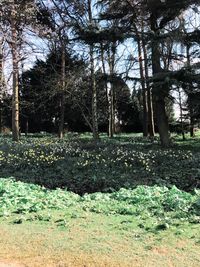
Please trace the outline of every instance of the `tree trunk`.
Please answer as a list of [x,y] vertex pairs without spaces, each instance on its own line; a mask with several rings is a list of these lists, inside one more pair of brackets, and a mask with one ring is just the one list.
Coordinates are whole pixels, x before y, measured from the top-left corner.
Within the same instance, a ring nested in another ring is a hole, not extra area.
[[110,88],[110,96],[109,111],[109,137],[112,138],[113,138],[115,131],[115,118],[114,114],[115,116],[114,101],[114,87],[112,82],[111,81]]
[[116,44],[115,42],[111,44],[111,55],[109,52],[109,60],[110,76],[111,80],[110,85],[110,93],[109,110],[109,136],[111,139],[114,135],[115,131],[115,96],[114,85],[113,78],[114,74],[115,58],[116,48]]
[[181,130],[183,141],[185,140],[184,126],[183,123],[183,113],[182,98],[180,88],[178,88],[179,103],[180,110],[180,114],[181,126]]
[[59,137],[61,140],[64,136],[64,129],[65,111],[65,84],[66,86],[65,79],[66,61],[65,44],[63,41],[62,46],[61,65],[61,86],[60,101],[60,111],[59,128]]
[[148,110],[148,119],[149,133],[150,137],[154,137],[155,135],[154,117],[153,106],[152,93],[149,83],[147,83],[147,94]]
[[0,38],[0,133],[2,133],[2,112],[3,96],[3,39]]
[[[101,45],[101,54],[102,68],[105,80],[104,85],[105,83],[106,95],[106,102],[108,110],[108,126],[109,124],[109,98],[108,85],[106,77],[106,70],[104,58],[104,49],[102,43]],[[107,133],[109,137],[109,128],[107,132]]]
[[[194,113],[193,106],[191,98],[192,97],[189,92],[188,97],[189,109],[190,125],[190,137],[194,137],[195,136],[194,131],[194,124],[195,126],[194,117]],[[191,91],[192,93],[191,85],[188,86],[191,88],[189,88]]]
[[146,47],[145,42],[143,36],[142,39],[142,45],[144,57],[144,61],[146,85],[147,96],[148,114],[148,128],[150,137],[154,137],[155,135],[154,117],[153,106],[152,97],[152,93],[150,85],[148,79],[149,79],[148,66],[148,60]]
[[12,6],[11,17],[11,23],[12,43],[12,56],[13,72],[12,77],[13,75],[13,83],[12,102],[12,133],[13,141],[19,142],[19,71],[18,64],[19,59],[17,43],[18,36],[16,26],[16,15],[15,6],[14,2]]
[[191,138],[195,137],[194,128],[194,121],[193,117],[190,117],[190,137],[193,137]]
[[[170,145],[170,139],[169,130],[168,119],[166,114],[165,103],[165,98],[168,94],[169,88],[164,84],[158,86],[154,81],[153,88],[152,93],[153,93],[155,100],[156,111],[157,125],[161,142],[162,147],[169,147]],[[156,36],[157,35],[159,34],[159,30],[157,30],[157,22],[153,14],[151,17],[151,30],[154,32],[155,36],[152,42],[151,46],[152,50],[152,71],[153,75],[154,75],[161,72],[162,70],[160,60],[160,53],[159,44],[158,40]]]
[[[95,140],[99,139],[98,122],[98,118],[97,99],[97,90],[95,73],[94,56],[94,45],[92,44],[90,44],[90,60],[91,78],[92,97],[92,117],[93,133],[93,137]],[[92,7],[92,5],[91,0],[89,0],[87,1],[88,7],[88,11],[89,21],[91,25],[93,24]]]
[[25,129],[25,136],[28,136],[29,128],[29,121],[27,116],[26,120]]
[[97,91],[96,82],[94,66],[94,51],[93,53],[94,48],[93,45],[90,45],[90,61],[91,73],[91,77],[92,95],[92,117],[93,133],[93,137],[95,140],[99,138],[98,125],[98,117],[97,100]]
[[137,38],[138,37],[137,43],[138,47],[139,64],[140,72],[141,84],[142,88],[143,110],[143,136],[146,137],[148,136],[148,114],[147,97],[147,93],[145,85],[145,78],[144,73],[143,60],[141,46],[141,42],[138,34]]
[[169,132],[168,119],[166,114],[165,105],[165,101],[163,97],[156,96],[155,98],[156,114],[158,127],[161,143],[162,146],[165,147],[169,147],[170,145],[170,139]]
[[[190,124],[190,137],[194,137],[195,136],[194,133],[194,116],[193,112],[194,113],[192,104],[191,97],[190,93],[188,95],[189,108]],[[186,49],[187,63],[187,67],[190,68],[191,66],[190,51],[190,44],[186,44]],[[189,84],[189,92],[193,92],[192,91],[192,84]]]

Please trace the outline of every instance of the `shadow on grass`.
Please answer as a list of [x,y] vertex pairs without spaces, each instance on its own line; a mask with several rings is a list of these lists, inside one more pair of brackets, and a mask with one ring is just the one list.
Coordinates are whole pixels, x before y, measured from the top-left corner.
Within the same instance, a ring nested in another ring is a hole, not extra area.
[[22,137],[20,143],[13,143],[11,138],[1,138],[0,143],[0,177],[13,177],[24,182],[39,184],[52,189],[57,188],[65,188],[78,194],[90,193],[99,191],[104,192],[111,192],[123,188],[134,188],[139,185],[158,185],[170,187],[174,185],[183,190],[190,191],[196,188],[200,187],[200,144],[199,139],[194,139],[182,142],[179,137],[175,137],[175,145],[169,149],[162,149],[159,145],[158,138],[153,139],[143,138],[140,134],[120,135],[112,139],[108,139],[104,134],[98,142],[93,142],[90,135],[82,135],[73,134],[66,136],[65,140],[59,140],[54,136],[31,136],[27,138]]

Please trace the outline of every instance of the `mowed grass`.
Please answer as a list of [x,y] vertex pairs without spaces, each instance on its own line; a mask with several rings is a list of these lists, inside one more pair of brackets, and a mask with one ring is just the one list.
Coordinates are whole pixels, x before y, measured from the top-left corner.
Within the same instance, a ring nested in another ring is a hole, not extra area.
[[85,213],[79,214],[78,218],[70,218],[69,214],[52,212],[52,216],[55,222],[60,217],[65,216],[67,222],[65,226],[60,225],[54,222],[49,223],[40,221],[26,222],[22,224],[14,224],[10,221],[2,221],[0,225],[1,231],[0,242],[1,256],[0,258],[2,262],[14,262],[26,266],[91,266],[97,267],[102,266],[141,266],[139,267],[148,266],[180,266],[186,267],[191,266],[196,267],[200,266],[200,245],[199,226],[196,224],[180,223],[178,227],[174,226],[169,229],[163,230],[156,233],[146,231],[138,226],[139,221],[133,217],[123,215],[113,216],[115,215],[108,216],[103,214]]
[[[52,136],[23,138],[19,144],[12,143],[10,139],[1,139],[0,148],[0,175],[7,178],[0,178],[0,265],[13,263],[22,266],[101,266],[156,266],[189,266],[200,267],[200,192],[198,188],[199,178],[199,161],[198,138],[184,142],[179,137],[175,137],[175,145],[169,149],[161,149],[157,140],[152,141],[135,135],[121,135],[110,141],[104,135],[99,143],[94,143],[89,135],[71,135],[61,142]],[[42,187],[36,184],[49,186]]]

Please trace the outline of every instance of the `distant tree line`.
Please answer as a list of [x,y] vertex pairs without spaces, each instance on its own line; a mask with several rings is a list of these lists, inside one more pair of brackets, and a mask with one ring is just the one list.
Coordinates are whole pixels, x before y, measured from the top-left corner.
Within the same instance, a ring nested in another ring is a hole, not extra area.
[[[57,132],[60,139],[66,131],[92,131],[94,139],[98,139],[101,131],[107,132],[111,139],[118,131],[142,131],[145,137],[153,137],[156,130],[159,134],[162,146],[170,146],[170,135],[171,123],[174,119],[173,103],[176,103],[180,111],[180,123],[183,136],[185,120],[189,124],[191,136],[194,136],[194,129],[200,118],[200,93],[199,86],[200,80],[199,71],[200,65],[198,61],[200,40],[199,20],[200,0],[147,0],[118,1],[114,0],[69,0],[2,0],[0,4],[0,130],[5,126],[12,128],[13,140],[18,141],[20,137],[20,132],[35,132],[40,131]],[[46,51],[41,58],[41,47],[39,50],[39,39]],[[35,63],[30,65],[29,60],[30,56],[35,57]],[[12,70],[9,74],[8,62],[12,66]]]

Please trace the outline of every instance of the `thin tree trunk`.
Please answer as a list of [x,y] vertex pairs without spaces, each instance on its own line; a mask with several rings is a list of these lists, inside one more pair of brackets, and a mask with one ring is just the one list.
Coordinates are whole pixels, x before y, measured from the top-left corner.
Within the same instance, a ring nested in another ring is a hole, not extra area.
[[194,128],[194,121],[193,117],[190,117],[190,137],[195,137]]
[[151,88],[148,82],[147,84],[147,94],[148,110],[148,117],[149,133],[150,137],[154,137],[155,135],[154,117],[153,106],[152,93]]
[[144,57],[144,61],[146,85],[147,96],[148,112],[148,123],[149,129],[148,127],[150,137],[154,137],[155,135],[154,117],[153,107],[152,94],[151,88],[148,79],[149,79],[148,66],[148,60],[146,47],[145,42],[143,36],[142,38],[142,45]]
[[79,103],[77,103],[78,106],[84,119],[86,123],[89,127],[92,132],[93,132],[93,125],[92,124],[87,117],[84,112],[83,109]]
[[65,44],[66,43],[62,42],[62,52],[61,59],[62,63],[61,68],[61,83],[62,89],[61,87],[60,102],[60,112],[59,129],[59,137],[61,140],[64,136],[64,129],[65,111],[65,85],[66,87],[65,79],[66,61]]
[[137,42],[138,48],[139,64],[140,72],[141,84],[142,88],[143,110],[143,136],[146,137],[148,136],[148,112],[147,97],[147,93],[145,85],[145,78],[144,74],[143,59],[142,54],[141,43],[139,35],[137,36],[138,38]]
[[115,131],[115,118],[114,113],[115,115],[114,102],[114,87],[112,81],[110,84],[110,98],[109,113],[109,137],[112,138],[113,138]]
[[[162,147],[169,147],[170,145],[170,139],[169,130],[168,119],[166,114],[165,103],[165,98],[168,94],[169,87],[168,89],[165,84],[158,86],[158,85],[154,83],[152,92],[154,96],[155,100],[156,111],[157,125],[161,142]],[[154,75],[161,72],[162,70],[160,60],[160,56],[159,43],[157,39],[155,38],[152,42],[152,69],[153,75]],[[155,34],[156,35],[158,34],[157,27],[157,22],[153,15],[151,17],[151,29]]]
[[[104,49],[102,43],[101,45],[101,54],[102,68],[105,80],[104,85],[105,83],[106,95],[106,102],[108,110],[108,126],[109,124],[109,98],[108,85],[106,77],[106,70],[104,58]],[[109,137],[109,128],[107,132],[107,133]]]
[[[99,139],[98,122],[98,117],[97,98],[97,90],[95,73],[94,54],[94,45],[92,44],[90,44],[90,49],[89,47],[90,53],[90,60],[91,78],[92,97],[92,117],[93,133],[93,137],[95,140]],[[88,11],[89,21],[92,26],[93,21],[92,10],[92,5],[91,0],[89,0],[87,1],[88,5]]]
[[29,130],[29,121],[27,116],[26,120],[25,129],[25,136],[28,136]]
[[[190,137],[194,137],[194,115],[192,104],[191,97],[190,93],[188,95],[189,108],[190,122]],[[188,43],[186,46],[187,65],[189,67],[191,66],[190,53],[190,46]],[[190,83],[189,85],[189,92],[190,92],[192,92],[192,87],[191,89],[192,85]]]
[[90,59],[91,73],[91,77],[92,95],[92,117],[93,133],[93,137],[95,140],[99,138],[98,125],[98,118],[97,101],[97,92],[96,81],[94,67],[94,51],[93,53],[94,48],[93,45],[90,45]]
[[114,72],[115,59],[116,47],[116,43],[112,43],[111,48],[111,54],[109,54],[109,60],[110,76],[111,80],[110,85],[110,90],[109,113],[109,137],[112,138],[113,138],[115,131],[115,99],[114,84],[113,80]]
[[0,133],[2,133],[2,126],[3,128],[2,121],[2,106],[3,98],[2,100],[3,96],[3,39],[4,38],[0,39]]
[[183,113],[182,100],[180,88],[178,88],[179,103],[180,111],[181,126],[181,130],[183,141],[185,140],[184,126],[183,123]]
[[12,54],[13,74],[13,83],[12,102],[12,131],[13,141],[19,142],[19,70],[18,63],[19,59],[17,43],[17,38],[16,19],[16,15],[15,6],[14,2],[12,6],[11,17],[11,22],[12,42]]

